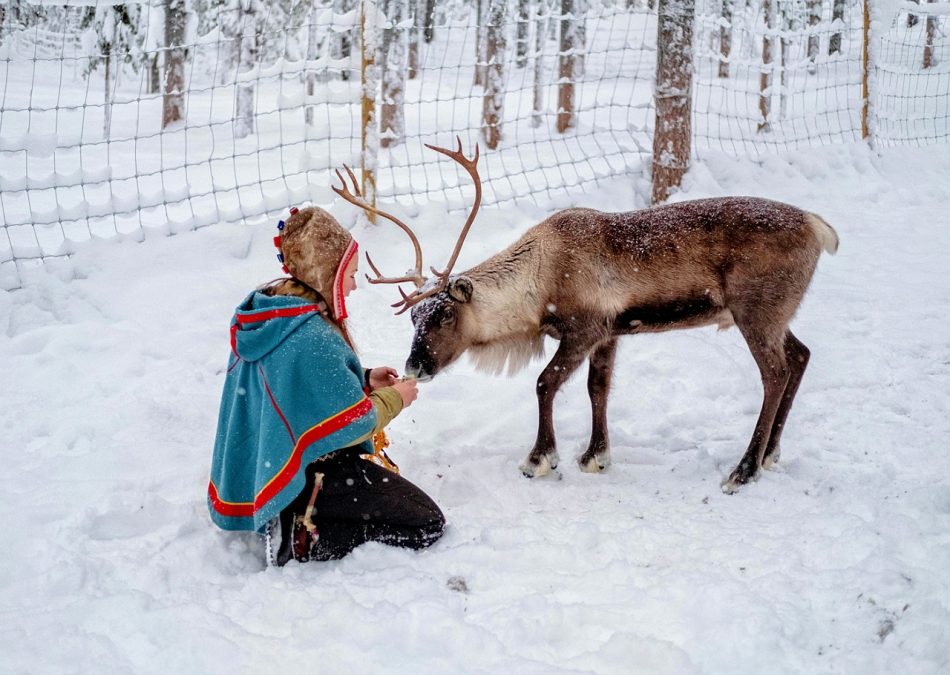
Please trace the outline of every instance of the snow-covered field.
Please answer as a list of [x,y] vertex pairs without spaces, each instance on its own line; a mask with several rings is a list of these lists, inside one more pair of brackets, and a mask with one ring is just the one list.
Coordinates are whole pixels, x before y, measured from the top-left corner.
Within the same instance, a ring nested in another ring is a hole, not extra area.
[[[24,290],[0,294],[0,424],[2,432],[0,598],[0,672],[266,673],[284,671],[322,673],[946,673],[950,667],[950,189],[950,147],[873,152],[848,145],[751,163],[712,158],[694,167],[678,199],[749,193],[788,201],[823,215],[842,236],[839,255],[823,258],[793,328],[813,354],[786,431],[780,466],[730,497],[718,488],[745,448],[761,401],[757,371],[737,332],[694,331],[623,339],[610,407],[614,464],[605,475],[582,474],[570,459],[585,448],[590,424],[584,377],[575,376],[555,404],[562,463],[557,476],[528,481],[516,470],[534,439],[536,419],[533,383],[542,363],[509,380],[476,373],[466,362],[421,388],[420,399],[391,426],[393,458],[444,508],[449,524],[443,540],[421,554],[369,543],[342,561],[266,569],[255,537],[217,531],[207,518],[205,495],[231,311],[249,288],[278,274],[269,226],[218,226],[179,236],[84,244],[69,265],[29,271]],[[363,286],[352,298],[353,324],[365,364],[402,366],[411,334],[409,319],[388,313],[395,289]],[[509,242],[544,214],[533,205],[495,210],[485,206],[459,264],[472,264]],[[427,264],[442,261],[461,218],[433,205],[409,215],[427,243]],[[390,272],[409,264],[409,250],[393,227],[355,224],[357,237]],[[642,206],[645,187],[618,180],[578,202],[614,211]],[[331,208],[346,224],[356,223],[355,209],[340,201]]]

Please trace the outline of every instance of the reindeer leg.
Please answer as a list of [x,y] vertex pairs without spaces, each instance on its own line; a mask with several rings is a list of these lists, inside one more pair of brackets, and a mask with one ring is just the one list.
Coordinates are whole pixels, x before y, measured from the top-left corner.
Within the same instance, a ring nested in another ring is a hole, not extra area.
[[770,437],[773,424],[789,379],[789,371],[783,346],[785,330],[779,338],[769,335],[775,331],[760,332],[753,327],[737,323],[760,370],[763,384],[763,405],[748,447],[743,457],[727,479],[722,484],[722,490],[726,493],[734,493],[741,484],[745,484],[756,477],[764,456],[766,445]]
[[577,460],[582,471],[592,473],[604,471],[610,465],[610,452],[606,413],[610,384],[617,344],[617,338],[612,338],[595,348],[590,357],[588,388],[592,409],[592,431],[589,446],[583,455]]
[[784,350],[790,373],[771,431],[762,463],[763,468],[768,469],[778,461],[781,453],[780,440],[784,425],[792,405],[810,357],[810,350],[793,335],[791,331],[787,331],[785,337]]
[[559,460],[556,450],[556,443],[553,425],[553,401],[559,389],[586,357],[594,340],[578,340],[564,335],[561,340],[555,355],[539,376],[537,384],[537,392],[539,408],[539,422],[536,443],[524,462],[519,467],[524,475],[529,478],[543,476],[557,466]]

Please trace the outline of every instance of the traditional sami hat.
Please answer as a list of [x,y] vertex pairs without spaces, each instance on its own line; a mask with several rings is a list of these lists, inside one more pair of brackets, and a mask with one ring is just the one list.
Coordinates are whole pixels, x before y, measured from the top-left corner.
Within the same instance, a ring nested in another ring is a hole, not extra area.
[[273,240],[279,251],[278,258],[284,265],[284,271],[318,292],[330,306],[335,319],[341,320],[347,317],[342,287],[344,271],[351,260],[357,253],[357,244],[350,233],[340,225],[332,215],[317,206],[301,209],[291,208],[291,216],[285,221],[280,221],[278,225],[280,232]]

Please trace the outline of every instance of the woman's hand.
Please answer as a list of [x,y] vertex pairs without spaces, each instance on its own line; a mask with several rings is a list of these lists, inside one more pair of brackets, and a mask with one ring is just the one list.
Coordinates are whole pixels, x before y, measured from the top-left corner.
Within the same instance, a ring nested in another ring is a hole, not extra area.
[[379,388],[394,385],[397,381],[398,377],[398,373],[395,369],[388,367],[380,367],[371,369],[369,379],[370,392]]
[[412,402],[416,400],[418,393],[416,380],[412,378],[398,381],[391,385],[400,395],[402,398],[404,408],[408,407]]

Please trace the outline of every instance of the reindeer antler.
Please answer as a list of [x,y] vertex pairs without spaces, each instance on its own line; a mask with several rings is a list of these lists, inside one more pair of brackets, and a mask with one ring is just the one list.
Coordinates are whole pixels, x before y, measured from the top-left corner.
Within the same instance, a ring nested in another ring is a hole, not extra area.
[[467,159],[462,152],[461,139],[457,136],[458,149],[453,152],[446,149],[427,144],[425,146],[454,160],[467,170],[472,178],[475,188],[475,198],[468,217],[458,239],[452,255],[444,271],[440,272],[431,267],[432,271],[441,279],[440,285],[445,285],[458,257],[462,246],[480,206],[482,192],[480,179],[477,169],[477,164],[479,157],[479,147],[477,142],[472,160]]
[[[367,252],[366,257],[367,261],[377,278],[372,278],[366,275],[368,281],[374,284],[412,282],[420,289],[427,280],[422,271],[422,256],[421,247],[417,238],[411,229],[401,221],[390,214],[382,211],[367,202],[363,197],[354,174],[350,168],[344,164],[343,166],[351,180],[353,189],[352,193],[339,170],[336,170],[336,175],[340,178],[343,188],[332,187],[333,191],[347,201],[364,210],[381,216],[391,221],[403,230],[409,237],[414,247],[416,255],[415,273],[405,275],[401,277],[383,277]],[[392,305],[395,307],[403,303]]]
[[353,184],[354,195],[350,192],[339,170],[335,171],[343,184],[343,189],[331,188],[339,195],[351,203],[365,210],[384,217],[394,223],[406,232],[412,241],[416,251],[416,264],[415,273],[396,278],[392,277],[383,277],[367,254],[367,261],[376,275],[375,280],[366,275],[370,283],[399,283],[411,281],[416,285],[416,290],[407,295],[401,288],[397,287],[403,299],[391,306],[399,308],[396,314],[400,314],[425,299],[441,292],[447,287],[450,275],[459,255],[462,246],[480,206],[482,190],[476,164],[479,157],[479,147],[476,143],[473,159],[468,159],[463,155],[461,139],[457,136],[458,149],[454,151],[432,145],[424,144],[429,148],[453,159],[468,171],[474,182],[476,194],[474,202],[446,268],[440,272],[434,268],[430,268],[434,275],[439,279],[438,283],[425,291],[421,290],[427,279],[422,273],[422,254],[418,240],[410,228],[394,217],[374,207],[363,199],[353,173],[345,164],[344,166]]

